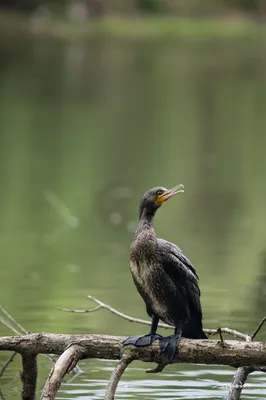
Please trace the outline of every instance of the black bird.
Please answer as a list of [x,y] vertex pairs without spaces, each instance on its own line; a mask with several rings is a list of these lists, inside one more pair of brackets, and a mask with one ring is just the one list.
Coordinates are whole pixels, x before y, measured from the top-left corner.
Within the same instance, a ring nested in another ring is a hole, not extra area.
[[[181,336],[196,339],[208,339],[202,329],[202,312],[200,300],[200,291],[198,283],[199,278],[194,267],[179,248],[174,244],[163,239],[156,238],[153,222],[156,211],[165,201],[177,194],[185,191],[183,185],[179,185],[169,190],[163,187],[158,187],[148,190],[142,198],[140,203],[139,220],[131,246],[130,257],[130,267],[134,282],[146,305],[147,313],[152,319],[150,332],[143,336],[131,336],[124,341],[123,345],[132,344],[139,346],[147,346],[159,338],[160,349],[171,362],[177,349]],[[166,323],[175,327],[174,334],[166,337],[156,334],[159,319]]]

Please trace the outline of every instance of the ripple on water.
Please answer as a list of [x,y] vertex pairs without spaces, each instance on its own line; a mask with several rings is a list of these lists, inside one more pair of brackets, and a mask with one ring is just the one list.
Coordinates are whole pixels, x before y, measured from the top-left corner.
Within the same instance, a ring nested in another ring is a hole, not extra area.
[[[208,399],[212,400],[225,399],[227,394],[234,370],[215,366],[208,369],[201,366],[194,370],[186,370],[186,365],[183,370],[172,371],[174,367],[170,366],[171,371],[158,375],[153,375],[150,379],[146,379],[145,370],[140,368],[129,368],[120,383],[117,392],[116,400],[123,399],[149,399],[172,400],[176,399],[195,400]],[[98,369],[96,373],[102,376],[104,374],[107,379],[97,379],[94,371],[93,379],[87,379],[91,371],[87,371],[73,382],[63,384],[58,399],[65,399],[74,398],[77,400],[89,399],[96,400],[104,398],[105,390],[112,367],[104,365],[102,368]],[[266,397],[266,384],[264,374],[257,373],[249,378],[249,382],[245,385],[244,394],[246,399],[257,399]]]

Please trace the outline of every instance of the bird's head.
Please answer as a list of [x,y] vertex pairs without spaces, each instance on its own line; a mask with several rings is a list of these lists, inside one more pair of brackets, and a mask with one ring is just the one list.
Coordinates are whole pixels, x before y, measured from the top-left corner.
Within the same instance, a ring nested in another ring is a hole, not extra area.
[[149,190],[144,194],[141,200],[140,205],[140,217],[142,216],[144,209],[146,215],[154,215],[157,209],[166,201],[172,197],[179,193],[183,193],[184,191],[184,187],[181,183],[175,187],[171,189],[167,189],[163,187],[156,187]]

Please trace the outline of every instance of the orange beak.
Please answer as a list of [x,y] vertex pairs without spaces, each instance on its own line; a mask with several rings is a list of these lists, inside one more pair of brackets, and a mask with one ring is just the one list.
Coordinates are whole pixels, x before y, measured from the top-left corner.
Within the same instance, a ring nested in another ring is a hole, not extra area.
[[171,189],[166,191],[159,196],[158,196],[157,200],[160,204],[166,201],[177,194],[182,193],[184,193],[184,186],[181,184],[180,184],[175,187]]

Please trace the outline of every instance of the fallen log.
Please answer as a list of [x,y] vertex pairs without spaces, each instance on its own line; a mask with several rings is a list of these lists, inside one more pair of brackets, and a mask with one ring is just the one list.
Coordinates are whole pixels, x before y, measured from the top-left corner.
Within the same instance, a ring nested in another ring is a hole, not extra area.
[[[77,345],[82,349],[80,358],[96,358],[117,360],[121,358],[123,351],[129,351],[132,358],[146,362],[151,362],[160,363],[162,360],[158,343],[154,342],[151,346],[144,347],[126,346],[126,348],[122,346],[122,341],[126,338],[118,336],[69,334],[37,333],[20,336],[14,336],[0,337],[0,350],[6,350],[15,351],[21,354],[29,353],[33,355],[42,354],[55,354],[60,355],[71,346]],[[180,344],[178,357],[174,358],[173,363],[187,363],[218,364],[236,367],[253,365],[266,366],[266,342],[248,342],[232,340],[226,340],[223,345],[218,340],[191,340],[182,338]]]
[[[118,378],[114,373],[108,387],[111,391],[107,390],[106,399],[113,399],[116,387],[123,372],[130,362],[137,360],[145,362],[153,362],[159,365],[155,372],[161,371],[166,364],[166,360],[160,355],[159,345],[156,341],[150,346],[138,348],[132,346],[122,347],[122,342],[126,337],[98,335],[37,333],[20,336],[14,336],[0,337],[0,350],[14,351],[21,354],[23,360],[35,360],[36,354],[55,354],[60,356],[56,363],[52,368],[43,391],[42,399],[53,400],[66,373],[73,369],[76,364],[80,359],[91,358],[121,360],[117,368]],[[222,342],[215,340],[197,340],[181,339],[178,356],[177,354],[172,363],[218,364],[236,367],[255,366],[262,371],[266,370],[266,344],[262,342],[227,340]],[[28,376],[25,375],[27,370],[23,369],[23,380],[27,383],[23,390],[27,389],[27,393],[35,393],[36,381],[37,374],[35,368],[29,369]]]
[[[21,375],[23,400],[34,400],[36,396],[37,364],[37,355],[40,354],[50,360],[53,364],[42,393],[42,399],[51,400],[55,399],[56,394],[66,373],[73,371],[76,376],[82,372],[76,363],[81,359],[88,358],[99,358],[119,360],[111,375],[106,391],[105,400],[114,400],[116,388],[127,366],[134,360],[157,363],[157,368],[146,372],[161,372],[168,363],[160,353],[158,343],[154,342],[151,346],[139,348],[132,346],[122,347],[122,341],[126,338],[113,336],[95,335],[50,334],[46,333],[29,334],[1,305],[0,310],[5,317],[0,316],[0,322],[12,330],[17,336],[0,337],[0,350],[11,350],[12,354],[0,369],[0,379],[16,354],[20,353],[22,357],[22,371]],[[229,365],[237,368],[231,383],[228,395],[228,400],[239,400],[245,382],[249,374],[255,371],[266,372],[266,346],[264,342],[253,342],[266,320],[265,316],[252,334],[247,334],[228,328],[205,329],[205,333],[210,336],[219,335],[221,340],[194,340],[182,339],[179,348],[179,353],[175,355],[173,363],[197,363]],[[68,312],[89,313],[104,309],[118,316],[131,322],[148,325],[149,321],[138,319],[125,314],[104,303],[98,299],[89,296],[87,297],[98,305],[94,308],[82,310],[62,309]],[[224,340],[223,334],[227,334],[245,341]],[[160,326],[167,329],[172,327],[161,323]],[[60,356],[57,360],[55,354]]]

